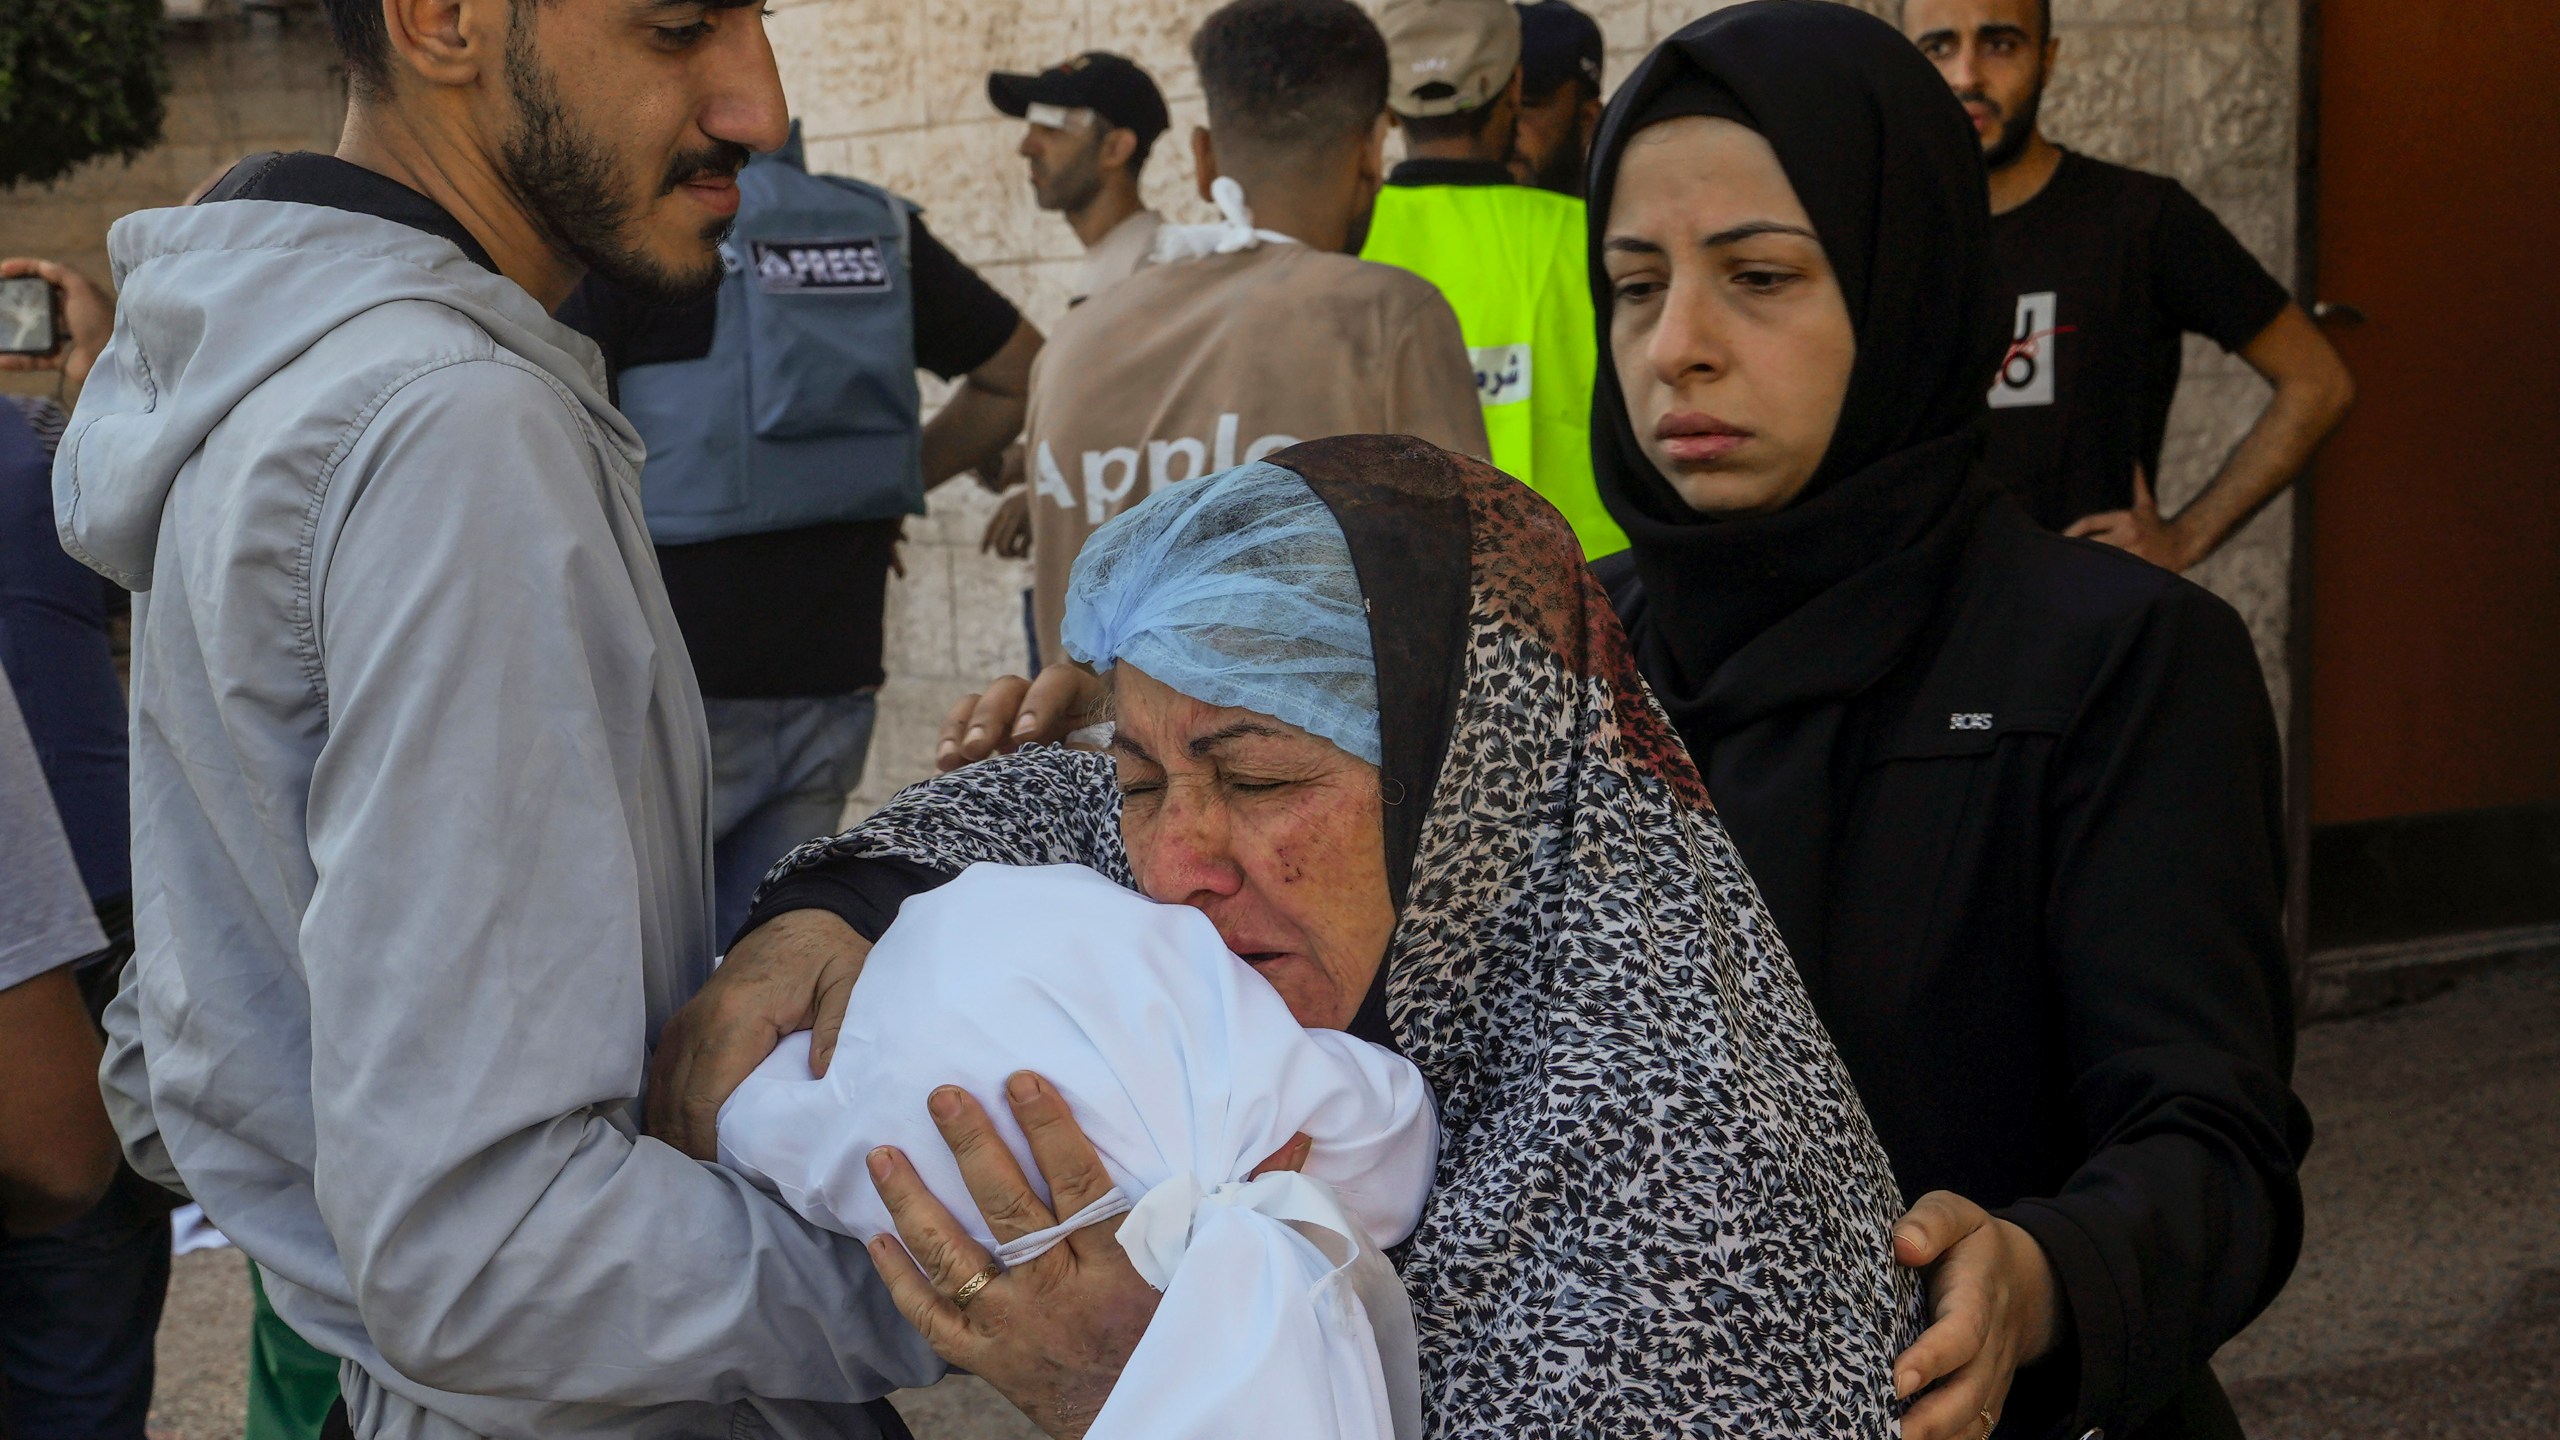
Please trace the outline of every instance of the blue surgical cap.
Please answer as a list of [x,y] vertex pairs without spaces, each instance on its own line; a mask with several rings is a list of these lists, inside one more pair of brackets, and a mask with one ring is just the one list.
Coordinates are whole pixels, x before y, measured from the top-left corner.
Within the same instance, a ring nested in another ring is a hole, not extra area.
[[1375,765],[1381,760],[1375,661],[1364,600],[1339,523],[1301,476],[1277,465],[1255,462],[1157,492],[1095,531],[1072,565],[1061,639],[1068,654],[1102,672],[1124,660],[1186,696],[1217,706],[1247,709],[1287,721]]

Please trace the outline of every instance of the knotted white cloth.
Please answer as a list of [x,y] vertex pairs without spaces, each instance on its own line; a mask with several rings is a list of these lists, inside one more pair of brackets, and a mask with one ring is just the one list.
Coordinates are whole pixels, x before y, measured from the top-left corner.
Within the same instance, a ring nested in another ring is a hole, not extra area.
[[[1301,1028],[1273,988],[1226,949],[1206,917],[1189,907],[1156,905],[1082,866],[1014,868],[975,864],[946,886],[909,900],[866,960],[828,1076],[809,1078],[806,1035],[781,1047],[724,1105],[719,1122],[720,1158],[817,1224],[863,1240],[895,1228],[864,1167],[872,1147],[898,1145],[936,1195],[1007,1265],[1024,1264],[1081,1227],[1125,1214],[1117,1237],[1141,1275],[1164,1292],[1155,1317],[1090,1432],[1098,1440],[1252,1436],[1413,1440],[1421,1428],[1412,1319],[1400,1284],[1378,1248],[1401,1240],[1417,1222],[1436,1161],[1437,1121],[1421,1074],[1394,1053],[1338,1032]],[[933,1087],[954,1083],[976,1095],[1037,1185],[1037,1168],[1002,1096],[1005,1079],[1021,1068],[1039,1072],[1063,1094],[1117,1185],[1114,1191],[1050,1229],[995,1246],[924,1106]],[[1304,1172],[1242,1177],[1302,1131],[1314,1141]]]
[[1256,227],[1241,185],[1229,176],[1219,176],[1211,182],[1211,198],[1223,219],[1207,224],[1167,225],[1160,227],[1148,263],[1160,264],[1252,249],[1264,243],[1298,244],[1292,236]]

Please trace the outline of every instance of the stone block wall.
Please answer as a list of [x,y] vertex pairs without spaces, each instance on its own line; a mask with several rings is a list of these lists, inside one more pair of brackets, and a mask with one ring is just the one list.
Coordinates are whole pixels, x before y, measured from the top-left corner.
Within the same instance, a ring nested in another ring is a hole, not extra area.
[[[1191,30],[1217,0],[780,0],[772,28],[787,90],[808,131],[812,163],[888,184],[926,206],[928,224],[1047,328],[1060,316],[1079,250],[1062,220],[1035,209],[1015,146],[1021,129],[987,105],[983,76],[994,68],[1035,69],[1087,48],[1117,49],[1142,63],[1165,89],[1175,123],[1146,166],[1147,196],[1175,219],[1211,218],[1194,193],[1187,135],[1203,111],[1185,47]],[[2281,278],[2293,275],[2299,0],[2053,0],[2063,50],[2046,111],[2049,134],[2092,155],[2173,175],[2197,192]],[[888,688],[858,809],[929,773],[933,737],[951,700],[1026,661],[1019,597],[1028,567],[983,556],[977,542],[993,500],[962,479],[931,497],[932,515],[910,526],[906,577],[891,584]],[[2164,506],[2175,508],[2209,478],[2262,405],[2266,388],[2242,363],[2193,340],[2158,483]],[[2282,714],[2285,710],[2291,502],[2279,499],[2198,575],[2245,613]],[[1716,5],[1692,0],[1580,0],[1605,29],[1613,85],[1659,38]],[[1890,19],[1895,0],[1859,0]]]

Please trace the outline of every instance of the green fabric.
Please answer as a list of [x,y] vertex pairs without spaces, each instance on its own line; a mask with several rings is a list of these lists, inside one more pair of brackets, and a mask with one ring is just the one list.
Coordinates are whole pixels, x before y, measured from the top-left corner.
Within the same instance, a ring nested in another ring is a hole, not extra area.
[[1493,464],[1535,488],[1567,518],[1590,560],[1627,548],[1628,539],[1602,507],[1594,484],[1589,433],[1597,344],[1586,265],[1587,245],[1583,202],[1554,192],[1507,184],[1386,185],[1378,197],[1361,258],[1404,268],[1433,282],[1450,303],[1474,360]]
[[255,1262],[249,1265],[254,1307],[250,1343],[245,1440],[317,1440],[331,1406],[340,1398],[338,1360],[310,1344],[283,1322],[267,1301]]

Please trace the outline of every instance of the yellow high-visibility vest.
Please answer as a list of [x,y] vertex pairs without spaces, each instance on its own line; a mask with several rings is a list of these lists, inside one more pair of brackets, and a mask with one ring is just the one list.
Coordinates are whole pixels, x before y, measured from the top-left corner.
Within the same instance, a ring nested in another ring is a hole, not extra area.
[[1549,191],[1505,183],[1389,184],[1382,188],[1360,257],[1404,268],[1433,282],[1452,306],[1473,360],[1494,465],[1532,486],[1565,516],[1590,560],[1627,548],[1628,539],[1602,507],[1594,485],[1589,433],[1597,344],[1586,262],[1585,208],[1581,201]]

